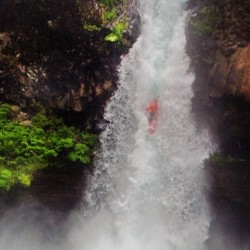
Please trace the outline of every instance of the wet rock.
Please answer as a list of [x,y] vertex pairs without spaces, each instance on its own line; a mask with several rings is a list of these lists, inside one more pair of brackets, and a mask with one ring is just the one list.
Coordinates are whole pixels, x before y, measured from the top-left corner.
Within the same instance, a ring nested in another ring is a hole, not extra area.
[[209,95],[212,97],[216,97],[217,98],[222,97],[225,93],[225,88],[227,79],[228,69],[228,62],[225,56],[219,51],[216,53],[215,60],[216,62],[213,67],[210,73],[211,79],[211,87]]
[[241,41],[237,43],[237,46],[240,47],[245,47],[247,45],[246,41]]
[[235,54],[236,48],[237,50],[237,45],[232,45],[234,46],[227,47],[224,52],[224,54],[227,56],[231,56],[234,52]]
[[[129,27],[121,43],[107,43],[104,39],[110,31],[106,27],[97,32],[86,32],[83,28],[84,23],[96,24],[100,26],[103,9],[97,8],[96,2],[91,0],[81,1],[84,5],[79,8],[79,1],[38,1],[35,12],[30,1],[0,1],[0,23],[1,29],[12,32],[0,33],[0,101],[20,105],[26,112],[21,114],[20,110],[12,107],[15,118],[24,126],[31,126],[29,113],[34,105],[42,105],[49,110],[53,110],[64,119],[67,124],[74,125],[80,128],[90,127],[92,132],[100,133],[97,123],[102,119],[103,111],[107,101],[116,89],[118,77],[117,67],[121,60],[121,55],[125,55],[140,34],[140,17],[135,8],[137,1],[132,0],[124,1],[123,13],[128,17]],[[18,188],[7,194],[0,194],[0,207],[16,203],[18,199],[32,202],[37,199],[44,205],[57,210],[68,211],[80,205],[85,182],[85,175],[90,173],[83,171],[83,167],[74,165],[61,168],[53,167],[38,172],[35,177],[30,188],[26,190]],[[7,12],[2,10],[9,8]]]
[[233,93],[236,94],[244,96],[245,98],[250,100],[250,63],[249,59],[250,49],[250,45],[249,45],[242,49],[238,49],[237,52],[233,58],[229,72],[228,77],[228,87],[237,89],[237,91]]
[[[211,1],[199,1],[199,9],[205,6],[208,8],[212,7],[217,8],[220,18],[218,18],[209,37],[204,35],[199,37],[193,33],[190,26],[187,29],[187,52],[191,59],[192,68],[195,74],[195,80],[193,85],[194,93],[192,104],[198,123],[209,128],[219,147],[219,151],[224,153],[231,161],[231,163],[226,162],[219,164],[209,164],[205,167],[208,174],[208,183],[210,187],[208,194],[210,200],[210,204],[215,218],[211,225],[211,232],[216,234],[222,231],[225,233],[220,237],[233,237],[238,240],[238,247],[227,246],[231,249],[244,249],[247,244],[250,231],[250,188],[249,184],[250,180],[250,162],[249,158],[250,138],[250,59],[250,41],[248,21],[250,17],[250,3],[248,0],[238,1],[228,0],[223,2],[216,1],[211,4]],[[196,58],[208,58],[212,63],[203,63]],[[211,41],[218,46],[210,46]],[[210,249],[217,249],[215,246]]]
[[[79,9],[75,1],[70,1],[64,4],[56,0],[56,8],[50,6],[46,9],[38,7],[38,12],[34,14],[29,2],[24,1],[18,6],[13,2],[10,10],[13,15],[12,19],[2,13],[2,26],[13,30],[11,37],[8,33],[0,33],[0,41],[6,41],[6,48],[4,52],[8,59],[1,57],[6,65],[0,81],[0,86],[2,90],[2,100],[18,104],[22,103],[28,110],[30,103],[39,102],[47,108],[57,110],[70,110],[74,112],[79,112],[79,116],[90,116],[88,123],[91,124],[90,120],[101,119],[104,105],[115,89],[118,77],[116,69],[121,59],[121,55],[127,52],[139,35],[140,18],[135,8],[137,1],[131,0],[125,2],[118,7],[123,9],[122,15],[127,16],[130,28],[124,35],[124,40],[118,44],[105,42],[104,38],[110,32],[106,27],[94,32],[86,32],[82,27],[84,22],[101,26],[101,8],[93,7],[94,1],[87,0]],[[105,92],[101,86],[106,82],[112,83],[113,87],[106,85]],[[10,7],[6,2],[0,5],[6,8]],[[10,71],[10,64],[12,73],[6,75],[5,72]],[[101,104],[100,109],[94,102]],[[88,98],[87,103],[82,97]],[[17,30],[15,24],[19,25]],[[13,54],[12,58],[8,56]]]
[[10,34],[6,32],[2,33],[0,33],[0,45],[2,42],[3,46],[7,46],[11,41],[10,36]]
[[80,207],[82,199],[82,193],[85,187],[86,177],[88,172],[80,167],[70,166],[71,167],[57,168],[50,168],[42,170],[37,172],[32,182],[31,187],[27,189],[23,188],[16,188],[7,193],[0,193],[0,213],[5,210],[5,211],[11,207],[16,206],[25,201],[28,204],[33,204],[39,202],[43,206],[55,211],[58,212],[68,213],[73,209]]

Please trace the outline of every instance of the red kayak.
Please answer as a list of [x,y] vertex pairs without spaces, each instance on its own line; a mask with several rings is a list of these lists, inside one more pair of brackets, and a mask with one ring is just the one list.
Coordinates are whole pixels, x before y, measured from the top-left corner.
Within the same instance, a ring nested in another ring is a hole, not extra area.
[[152,134],[155,132],[157,125],[158,109],[158,103],[156,99],[153,99],[150,103],[147,109],[148,115],[148,122],[149,126],[148,131],[151,135]]
[[156,125],[158,124],[154,123],[149,123],[149,126],[148,131],[151,135],[152,134],[154,133],[156,129]]

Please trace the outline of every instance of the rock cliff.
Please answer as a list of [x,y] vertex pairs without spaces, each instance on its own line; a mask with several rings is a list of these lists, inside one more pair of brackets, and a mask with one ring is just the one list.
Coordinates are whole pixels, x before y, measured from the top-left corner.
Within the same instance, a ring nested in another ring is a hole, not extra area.
[[[26,108],[35,103],[40,103],[49,109],[58,110],[62,116],[81,119],[84,125],[94,126],[96,121],[100,119],[105,103],[112,94],[117,85],[117,65],[119,65],[121,55],[127,52],[139,34],[139,17],[134,7],[135,1],[116,1],[110,6],[109,1],[90,0],[86,1],[68,1],[50,0],[44,1],[5,1],[0,3],[1,18],[0,23],[0,64],[1,68],[0,75],[0,99]],[[107,35],[115,31],[120,33],[120,41],[114,42],[104,39]],[[116,30],[117,20],[123,20],[123,30]]]
[[[62,117],[67,124],[76,126],[84,129],[88,127],[95,133],[100,133],[97,124],[102,118],[103,111],[106,103],[116,88],[118,79],[117,70],[122,55],[126,54],[139,35],[140,29],[140,19],[135,7],[137,1],[131,0],[127,1],[119,0],[114,1],[96,0],[77,1],[73,0],[40,0],[36,1],[24,0],[8,0],[0,2],[0,101],[20,106],[28,115],[34,106],[40,105]],[[36,174],[31,187],[27,190],[13,188],[7,196],[0,193],[0,204],[7,205],[16,204],[18,197],[22,200],[26,197],[34,197],[50,207],[62,210],[69,210],[76,206],[81,201],[86,167],[78,166],[64,166],[60,168],[51,168],[40,171]]]
[[250,77],[250,2],[246,0],[241,1],[233,0],[211,1],[189,1],[190,15],[187,30],[187,52],[191,59],[191,68],[195,73],[193,106],[193,110],[199,122],[209,127],[212,135],[219,146],[218,151],[212,154],[206,165],[210,186],[208,193],[212,209],[216,217],[214,224],[218,228],[222,228],[226,235],[236,234],[239,246],[242,247],[250,231],[250,190],[249,186],[250,180],[250,158],[249,154],[250,142]]

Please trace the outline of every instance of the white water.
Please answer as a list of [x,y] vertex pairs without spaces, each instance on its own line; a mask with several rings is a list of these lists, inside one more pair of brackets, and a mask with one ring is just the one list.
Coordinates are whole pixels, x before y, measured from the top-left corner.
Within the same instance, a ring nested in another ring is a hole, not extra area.
[[[209,217],[203,193],[203,183],[202,162],[208,155],[211,149],[209,138],[206,133],[197,133],[191,112],[191,105],[193,76],[187,73],[189,64],[185,51],[185,15],[182,0],[143,0],[140,9],[142,20],[142,34],[127,56],[123,58],[120,68],[120,84],[117,92],[110,102],[106,109],[105,118],[108,124],[101,137],[102,147],[96,159],[96,172],[85,195],[84,206],[88,206],[85,216],[80,220],[78,228],[72,232],[73,239],[76,249],[101,250],[168,250],[173,249],[184,250],[200,250],[205,249],[204,242],[208,237]],[[155,135],[148,135],[147,128],[146,107],[154,97],[158,98],[160,109],[158,126]]]

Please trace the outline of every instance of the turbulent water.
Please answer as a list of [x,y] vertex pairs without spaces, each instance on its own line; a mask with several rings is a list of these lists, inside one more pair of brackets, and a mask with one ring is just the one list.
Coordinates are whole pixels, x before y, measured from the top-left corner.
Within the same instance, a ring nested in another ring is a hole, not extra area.
[[[84,206],[89,206],[84,218],[92,217],[87,223],[82,222],[82,229],[77,231],[88,235],[87,239],[81,238],[77,244],[90,249],[152,250],[185,249],[200,250],[204,248],[204,242],[208,236],[209,217],[202,191],[203,183],[202,162],[211,150],[209,139],[206,133],[197,133],[191,112],[192,84],[193,76],[187,73],[189,64],[185,51],[185,38],[184,33],[186,17],[183,8],[184,1],[157,0],[141,1],[140,11],[142,18],[142,34],[127,56],[123,58],[120,68],[120,84],[117,92],[108,105],[105,112],[106,128],[101,137],[102,147],[97,157],[96,162],[97,169],[94,178],[90,181],[88,190],[85,195]],[[146,110],[147,106],[153,98],[157,98],[159,105],[159,117],[156,133],[151,136],[148,132]],[[81,236],[77,235],[76,240]]]
[[[0,238],[0,249],[11,250],[23,249],[27,250],[46,249],[107,250],[205,250],[204,243],[208,236],[210,217],[203,192],[204,180],[202,168],[203,159],[207,157],[212,148],[206,131],[197,133],[191,111],[192,85],[193,75],[188,73],[189,62],[185,52],[185,38],[184,34],[186,17],[184,9],[185,0],[142,0],[138,8],[141,15],[142,23],[141,35],[127,56],[123,58],[119,71],[120,77],[119,86],[117,91],[106,108],[105,115],[106,124],[99,125],[106,128],[101,136],[102,146],[95,159],[96,171],[84,196],[82,213],[75,215],[69,224],[65,238],[57,244],[55,240],[47,246],[47,241],[41,240],[34,231],[34,224],[25,231],[10,231],[15,241],[10,241],[8,237],[8,229]],[[146,113],[146,109],[152,98],[157,98],[159,105],[159,114],[156,132],[152,135],[148,133],[148,125]],[[22,228],[22,221],[18,228]]]

